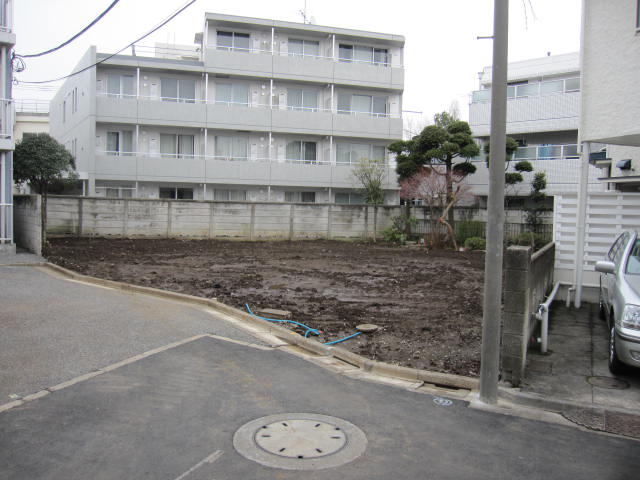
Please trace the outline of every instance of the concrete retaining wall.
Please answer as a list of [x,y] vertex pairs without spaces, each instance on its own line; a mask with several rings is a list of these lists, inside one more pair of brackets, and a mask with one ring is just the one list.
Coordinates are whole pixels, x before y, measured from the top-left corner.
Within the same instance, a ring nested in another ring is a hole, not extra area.
[[142,237],[231,238],[253,240],[267,239],[364,238],[378,238],[382,230],[390,226],[392,217],[402,214],[401,206],[384,206],[226,202],[132,199],[49,196],[47,234],[56,235]]
[[42,254],[41,227],[41,199],[39,195],[14,195],[14,241],[18,246],[38,255]]
[[553,286],[555,251],[555,244],[551,243],[532,255],[532,247],[513,246],[508,248],[505,253],[505,265],[503,290],[504,314],[502,333],[501,358],[501,368],[502,378],[515,386],[519,386],[524,376],[525,372],[528,344],[536,325],[534,314]]

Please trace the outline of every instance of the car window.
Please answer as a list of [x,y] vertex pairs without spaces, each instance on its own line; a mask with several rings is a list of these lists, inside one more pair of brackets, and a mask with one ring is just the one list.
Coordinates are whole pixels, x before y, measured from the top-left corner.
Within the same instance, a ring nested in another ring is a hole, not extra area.
[[640,239],[637,239],[631,251],[628,259],[627,264],[626,272],[630,274],[640,275]]
[[615,262],[615,257],[621,243],[624,234],[621,234],[616,240],[613,244],[609,251],[607,256],[610,261]]
[[615,253],[614,260],[617,267],[620,263],[624,254],[629,238],[629,233],[625,232],[620,238],[617,249]]

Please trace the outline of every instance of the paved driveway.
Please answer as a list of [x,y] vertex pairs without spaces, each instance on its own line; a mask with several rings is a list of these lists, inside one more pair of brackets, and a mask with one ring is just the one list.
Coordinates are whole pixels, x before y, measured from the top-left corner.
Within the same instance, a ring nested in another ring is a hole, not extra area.
[[202,333],[213,333],[249,342],[257,342],[253,336],[202,310],[166,300],[83,284],[60,277],[38,267],[18,267],[0,266],[0,404],[10,401],[9,395],[25,395],[163,345]]
[[[527,478],[544,479],[610,479],[635,478],[640,467],[639,443],[551,424],[469,409],[463,401],[449,406],[436,405],[432,396],[346,378],[277,350],[262,350],[204,337],[135,362],[0,414],[0,465],[6,479],[165,479],[169,480],[224,479],[499,479]],[[234,449],[232,442],[235,430],[258,417],[289,412],[335,416],[357,425],[369,440],[364,455],[340,467],[304,472],[278,469],[260,465],[241,456]]]

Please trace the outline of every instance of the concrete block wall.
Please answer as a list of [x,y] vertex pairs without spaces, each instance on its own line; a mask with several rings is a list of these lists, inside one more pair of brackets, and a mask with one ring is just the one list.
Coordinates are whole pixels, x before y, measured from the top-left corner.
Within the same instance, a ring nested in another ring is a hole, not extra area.
[[509,382],[514,386],[519,386],[524,378],[529,340],[536,327],[534,314],[553,286],[555,245],[551,242],[533,255],[531,247],[517,246],[511,246],[505,251],[504,264],[503,305],[503,318],[501,352],[501,370],[502,380]]
[[38,255],[42,254],[41,227],[41,199],[39,195],[14,195],[14,202],[13,206],[14,212],[14,241],[18,246]]
[[326,238],[348,239],[361,238],[380,238],[382,230],[392,224],[391,218],[402,213],[401,206],[380,206],[313,204],[194,201],[53,196],[48,199],[48,234],[55,235],[143,237],[235,238],[249,240],[272,239],[287,239],[292,240]]

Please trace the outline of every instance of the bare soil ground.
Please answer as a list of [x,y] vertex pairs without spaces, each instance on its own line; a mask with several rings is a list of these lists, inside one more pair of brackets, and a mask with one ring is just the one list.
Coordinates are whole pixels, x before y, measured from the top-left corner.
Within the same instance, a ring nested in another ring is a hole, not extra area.
[[317,339],[326,342],[352,334],[359,323],[373,323],[383,327],[377,333],[359,336],[339,345],[370,358],[411,367],[475,376],[479,373],[481,332],[484,255],[478,252],[429,251],[420,247],[400,247],[378,244],[329,241],[273,242],[251,242],[163,239],[61,239],[52,239],[47,255],[50,261],[87,275],[211,298],[242,309],[247,302],[252,308],[275,308],[292,311],[293,318],[323,332]]

